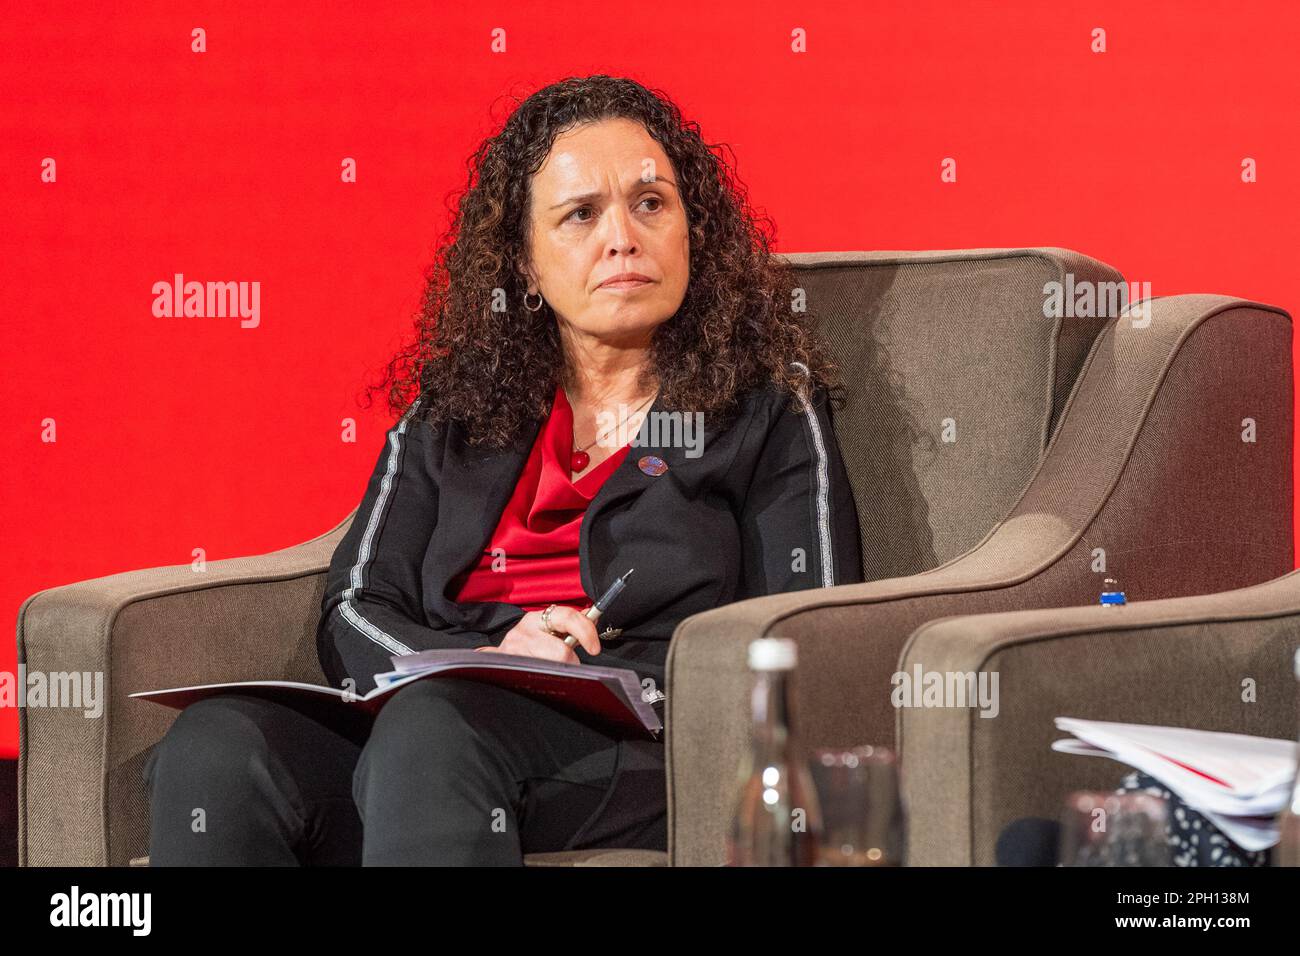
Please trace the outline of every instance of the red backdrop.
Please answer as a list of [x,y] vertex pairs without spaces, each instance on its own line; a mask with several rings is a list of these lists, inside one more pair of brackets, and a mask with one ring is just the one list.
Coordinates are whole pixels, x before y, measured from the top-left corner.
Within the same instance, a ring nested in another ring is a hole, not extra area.
[[[419,3],[398,5],[221,3],[97,4],[84,2],[9,6],[0,30],[0,286],[4,292],[3,454],[6,527],[0,606],[11,636],[21,601],[38,590],[124,570],[189,563],[197,547],[211,560],[273,551],[323,533],[357,504],[390,420],[381,405],[359,410],[357,398],[407,332],[433,242],[449,222],[444,197],[465,182],[465,159],[505,116],[509,99],[567,75],[624,74],[672,95],[712,142],[730,143],[754,202],[777,220],[780,251],[1064,245],[1108,262],[1156,293],[1231,292],[1293,310],[1300,299],[1300,147],[1296,4],[1220,2],[957,3],[659,2],[648,5]],[[155,318],[152,285],[179,272],[193,279],[261,283],[260,324],[243,329],[237,319]],[[0,709],[0,755],[16,754],[17,711]],[[13,639],[0,645],[0,671],[16,669]],[[359,420],[357,443],[339,440],[343,417]],[[940,182],[942,158],[958,160],[958,182]],[[1258,163],[1258,182],[1242,183],[1243,158]],[[339,179],[345,157],[357,161],[356,183]],[[57,422],[57,443],[42,442],[43,420]],[[793,30],[806,30],[806,53],[791,51]],[[1092,52],[1094,28],[1105,29],[1107,52]],[[206,52],[191,51],[193,29],[206,31]],[[42,181],[45,158],[56,161],[57,181]],[[506,51],[492,52],[495,29],[505,30]]]

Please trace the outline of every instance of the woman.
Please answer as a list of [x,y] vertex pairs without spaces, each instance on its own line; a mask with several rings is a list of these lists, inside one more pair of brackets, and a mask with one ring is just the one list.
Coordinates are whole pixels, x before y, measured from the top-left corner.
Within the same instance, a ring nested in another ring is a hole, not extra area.
[[[557,82],[528,98],[475,156],[471,180],[427,288],[414,344],[388,367],[389,400],[401,419],[389,432],[360,505],[329,566],[317,643],[330,682],[365,693],[396,656],[430,648],[457,648],[630,668],[642,679],[647,700],[663,696],[667,648],[677,622],[700,611],[761,594],[861,581],[858,524],[827,401],[835,373],[798,302],[790,271],[775,259],[726,168],[672,104],[630,80],[594,76]],[[667,849],[664,743],[617,739],[536,700],[488,685],[448,678],[416,682],[393,694],[366,734],[339,732],[287,708],[235,695],[198,702],[184,710],[150,759],[151,863],[521,864],[523,853],[608,846]],[[628,586],[597,628],[580,611],[630,568]]]

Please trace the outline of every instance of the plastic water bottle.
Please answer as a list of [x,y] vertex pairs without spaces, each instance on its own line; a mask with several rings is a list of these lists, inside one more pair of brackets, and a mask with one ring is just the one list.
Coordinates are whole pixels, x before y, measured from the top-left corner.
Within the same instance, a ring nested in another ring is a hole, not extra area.
[[804,755],[795,735],[790,680],[797,661],[797,645],[792,640],[768,638],[752,641],[748,650],[748,662],[753,675],[752,709],[753,723],[751,747],[739,765],[739,791],[727,844],[727,864],[733,866],[816,866],[822,837],[822,820],[814,783]]
[[1108,576],[1104,581],[1098,604],[1105,606],[1126,606],[1126,596],[1124,591],[1120,588],[1116,579]]

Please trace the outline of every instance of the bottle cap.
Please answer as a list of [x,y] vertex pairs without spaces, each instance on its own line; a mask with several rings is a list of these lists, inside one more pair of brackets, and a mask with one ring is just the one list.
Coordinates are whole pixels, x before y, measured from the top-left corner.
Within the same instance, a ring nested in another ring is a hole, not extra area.
[[1116,579],[1108,576],[1104,581],[1098,604],[1105,606],[1126,605],[1126,596],[1124,591],[1120,588]]
[[797,645],[793,640],[778,638],[763,638],[750,642],[748,650],[748,661],[750,669],[763,671],[790,670],[794,668],[797,661]]

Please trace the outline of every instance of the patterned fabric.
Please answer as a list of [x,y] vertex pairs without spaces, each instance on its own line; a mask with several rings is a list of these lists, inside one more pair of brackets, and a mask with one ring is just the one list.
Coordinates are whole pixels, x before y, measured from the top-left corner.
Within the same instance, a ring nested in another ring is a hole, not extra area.
[[1247,851],[1230,840],[1204,816],[1184,803],[1156,779],[1145,773],[1133,770],[1123,778],[1117,793],[1143,792],[1162,797],[1167,803],[1169,810],[1169,823],[1167,833],[1172,865],[1182,867],[1255,867],[1268,865],[1268,851]]

